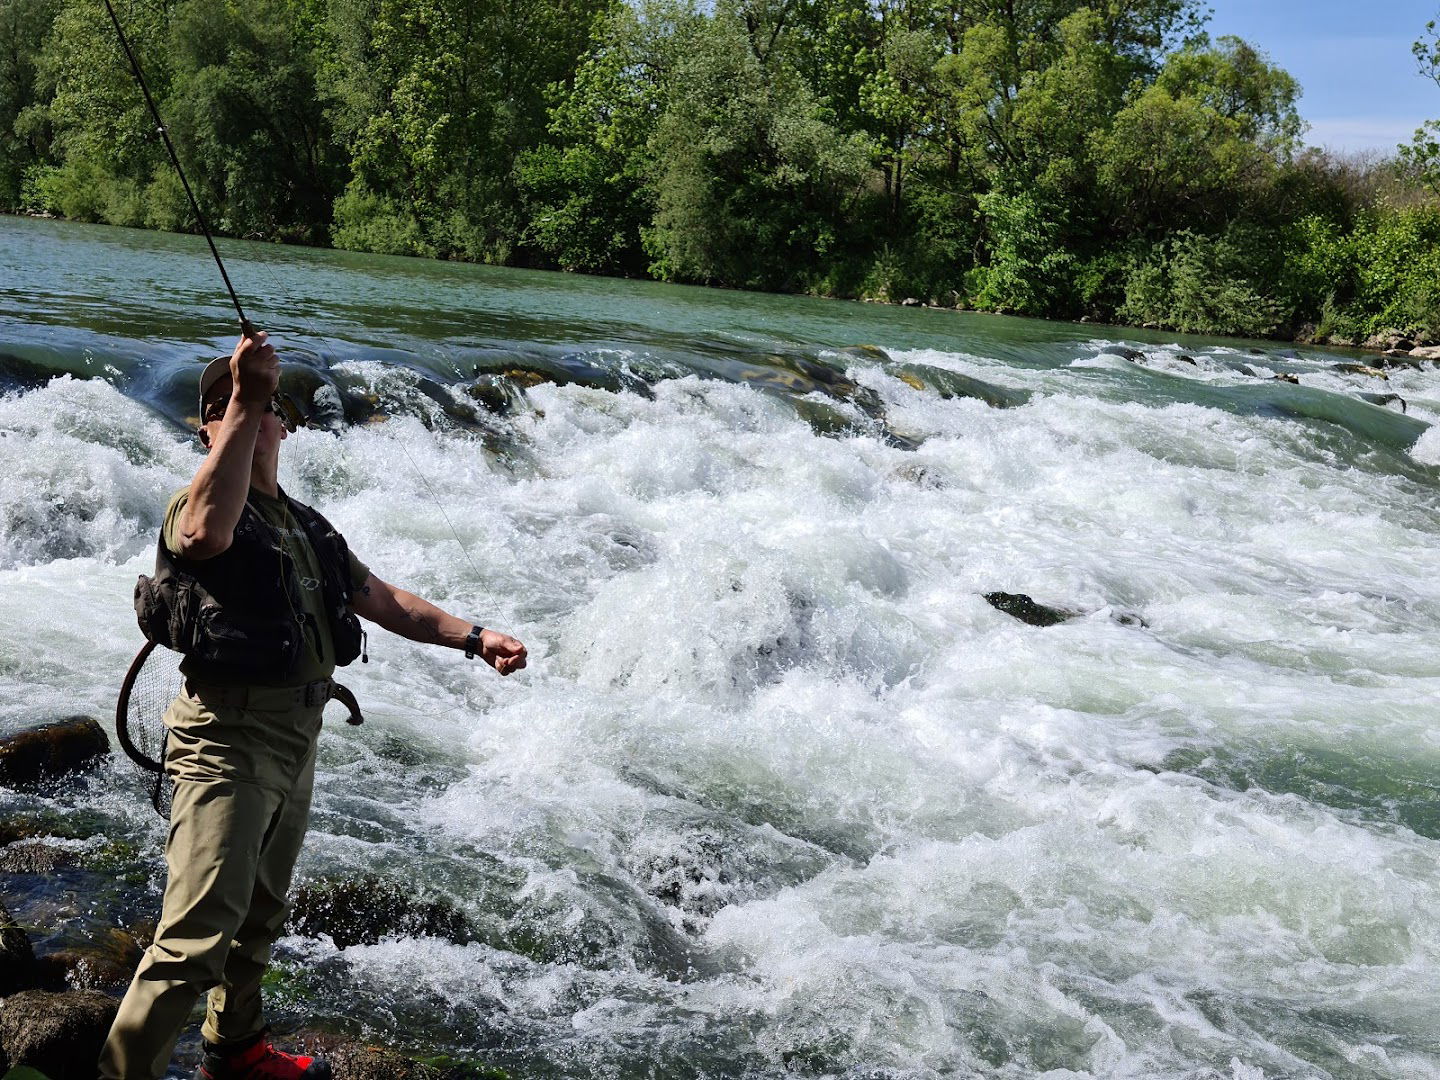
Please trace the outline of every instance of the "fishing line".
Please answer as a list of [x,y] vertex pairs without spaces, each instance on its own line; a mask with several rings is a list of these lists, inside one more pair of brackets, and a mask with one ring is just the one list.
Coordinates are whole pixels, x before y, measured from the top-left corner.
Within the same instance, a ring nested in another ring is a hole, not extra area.
[[[243,336],[254,339],[257,331],[246,316],[212,236],[208,221],[195,196],[144,75],[137,56],[124,32],[111,0],[103,0],[104,5],[171,161],[178,175],[238,317]],[[471,568],[478,578],[480,573],[469,551],[429,483],[402,442],[401,447],[432,502],[440,512]],[[318,343],[323,338],[302,315],[300,320]],[[320,349],[323,358],[330,362]]]

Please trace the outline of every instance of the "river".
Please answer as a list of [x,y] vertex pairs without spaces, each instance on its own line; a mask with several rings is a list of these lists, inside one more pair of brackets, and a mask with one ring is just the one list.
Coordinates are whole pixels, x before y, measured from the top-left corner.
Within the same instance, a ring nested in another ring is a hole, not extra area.
[[[378,881],[449,912],[465,934],[399,933],[355,944],[298,934],[282,939],[272,989],[277,1009],[542,1077],[1084,1077],[1183,1078],[1440,1077],[1440,511],[1440,371],[1396,369],[1383,381],[1327,350],[230,242],[221,247],[251,317],[281,349],[287,390],[315,422],[286,441],[281,485],[328,514],[375,573],[528,643],[531,667],[512,679],[375,629],[367,663],[343,672],[368,712],[365,726],[326,725],[302,883]],[[199,362],[232,347],[234,318],[199,238],[0,217],[0,733],[76,712],[107,718],[139,635],[129,601],[136,575],[149,571],[162,508],[200,461],[189,423]],[[36,794],[0,790],[0,813],[74,823],[73,843],[127,852],[102,906],[92,878],[0,877],[0,896],[51,950],[156,907],[164,830],[119,754],[96,775]],[[999,591],[1079,613],[1056,626],[1030,627],[985,601]]]

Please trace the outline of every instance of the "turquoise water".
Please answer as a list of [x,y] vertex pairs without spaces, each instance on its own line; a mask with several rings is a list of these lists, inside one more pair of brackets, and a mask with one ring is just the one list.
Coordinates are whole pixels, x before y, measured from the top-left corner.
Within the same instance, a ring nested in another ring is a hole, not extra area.
[[[285,388],[316,423],[286,441],[281,483],[330,515],[377,573],[531,645],[532,668],[509,680],[375,630],[369,664],[346,672],[370,719],[325,729],[313,831],[298,873],[309,884],[379,877],[458,915],[440,937],[401,917],[379,942],[297,934],[283,940],[274,991],[279,1010],[552,1076],[1439,1077],[1440,749],[1434,705],[1440,682],[1440,516],[1435,509],[1440,377],[1426,369],[1363,374],[1353,354],[957,313],[779,297],[228,242],[221,248],[252,319],[271,330],[286,361]],[[135,575],[148,570],[162,507],[200,460],[187,428],[199,362],[231,347],[233,320],[200,240],[145,232],[0,218],[0,732],[79,710],[105,717],[138,638],[128,599]],[[120,764],[44,796],[0,792],[0,812],[130,851],[119,878],[0,880],[5,899],[58,946],[155,905],[163,829]],[[1080,615],[1044,630],[1021,624],[983,601],[993,591],[1021,592]]]

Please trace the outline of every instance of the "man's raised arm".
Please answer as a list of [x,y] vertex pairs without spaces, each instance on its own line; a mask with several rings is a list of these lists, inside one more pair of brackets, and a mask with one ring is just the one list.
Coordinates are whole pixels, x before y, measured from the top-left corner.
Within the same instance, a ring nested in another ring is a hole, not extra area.
[[194,560],[208,559],[229,549],[251,486],[253,457],[260,425],[278,385],[279,359],[262,331],[254,338],[242,337],[230,360],[232,386],[227,405],[221,395],[206,406],[199,437],[209,452],[191,482],[188,500],[179,517],[175,555]]

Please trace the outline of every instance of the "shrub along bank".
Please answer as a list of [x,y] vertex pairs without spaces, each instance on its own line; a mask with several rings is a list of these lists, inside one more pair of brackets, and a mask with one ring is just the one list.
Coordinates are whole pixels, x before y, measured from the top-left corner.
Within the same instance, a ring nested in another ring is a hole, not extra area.
[[[1343,160],[1304,147],[1296,81],[1244,40],[1208,37],[1196,0],[988,0],[960,5],[941,0],[397,0],[180,0],[166,5],[118,3],[209,218],[227,235],[748,288],[933,303],[1031,315],[1121,321],[1189,331],[1290,335],[1359,343],[1388,333],[1424,341],[1440,333],[1440,148],[1432,126],[1392,161]],[[100,7],[87,0],[12,0],[0,25],[0,207],[166,230],[196,227]],[[1433,25],[1415,46],[1422,72],[1440,74]]]

